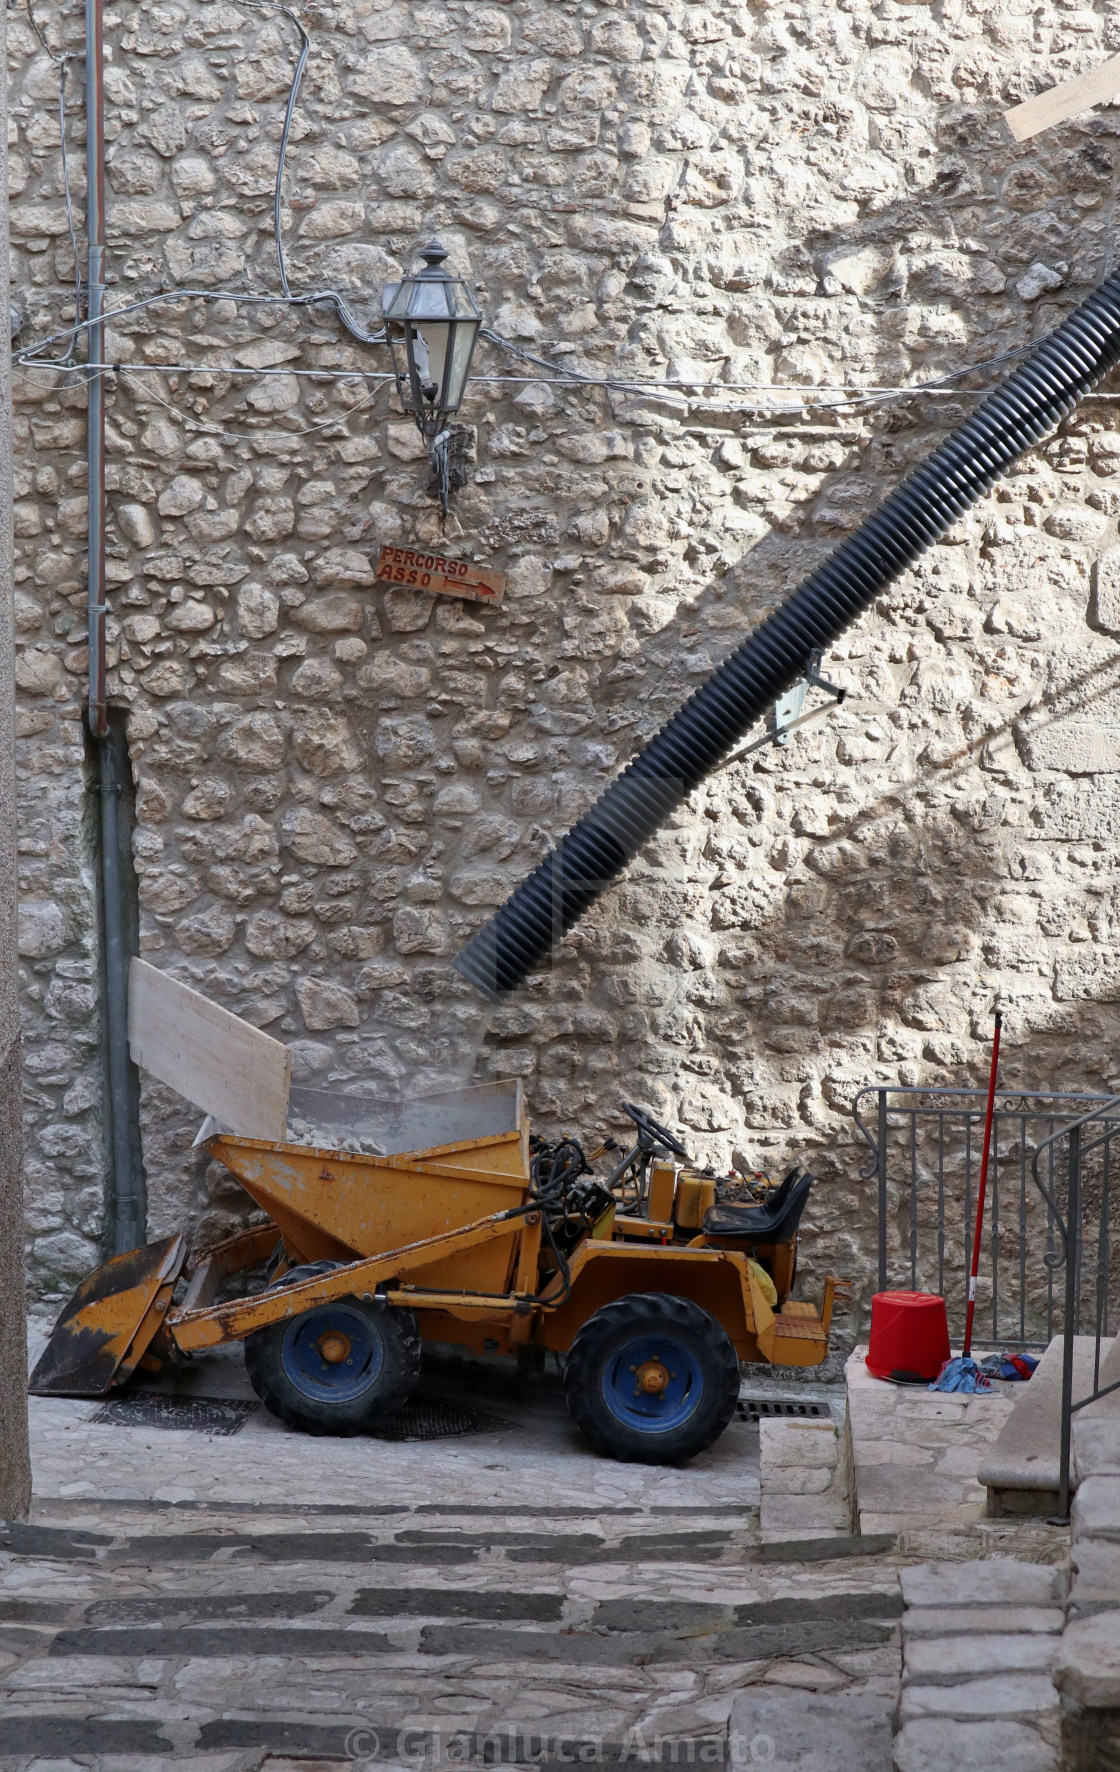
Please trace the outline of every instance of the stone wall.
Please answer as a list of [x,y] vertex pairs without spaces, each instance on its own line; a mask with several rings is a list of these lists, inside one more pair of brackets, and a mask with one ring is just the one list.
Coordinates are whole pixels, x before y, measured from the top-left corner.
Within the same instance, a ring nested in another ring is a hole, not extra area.
[[[450,1077],[523,1076],[537,1127],[617,1128],[622,1095],[682,1124],[701,1156],[777,1167],[812,1148],[820,1172],[802,1270],[867,1274],[871,1215],[846,1112],[860,1082],[981,1077],[993,996],[1005,1003],[1007,1079],[1114,1087],[1120,986],[1120,897],[1111,850],[1120,816],[1120,439],[1112,400],[1089,402],[835,649],[826,666],[850,696],[829,720],[712,778],[518,999],[490,1016],[449,967],[458,946],[690,687],[972,406],[983,377],[922,401],[828,403],[826,386],[889,388],[997,355],[1048,331],[1115,258],[1116,122],[1107,109],[1014,148],[999,127],[1000,108],[1120,47],[1120,9],[1037,5],[839,5],[357,0],[308,12],[314,45],[292,135],[284,217],[294,290],[337,286],[371,322],[381,286],[437,231],[500,333],[560,366],[681,385],[625,390],[549,385],[516,357],[485,345],[464,411],[476,454],[446,535],[455,550],[510,574],[502,611],[375,587],[369,557],[383,541],[440,539],[440,520],[417,436],[375,374],[385,359],[348,338],[328,310],[205,300],[183,290],[277,289],[270,205],[295,33],[278,12],[174,0],[108,14],[109,262],[115,304],[172,294],[117,321],[108,349],[112,700],[129,711],[143,951],[294,1047],[298,1076],[413,1088]],[[17,571],[31,1257],[36,1285],[56,1292],[98,1256],[104,1179],[94,866],[83,752],[84,392],[79,369],[17,376]],[[74,313],[52,64],[18,11],[11,15],[13,293],[30,343]],[[199,1116],[147,1086],[143,1111],[152,1228],[221,1229],[238,1210],[238,1191],[188,1148]],[[79,61],[69,85],[71,185],[83,195]],[[44,24],[53,46],[81,44],[73,5]]]

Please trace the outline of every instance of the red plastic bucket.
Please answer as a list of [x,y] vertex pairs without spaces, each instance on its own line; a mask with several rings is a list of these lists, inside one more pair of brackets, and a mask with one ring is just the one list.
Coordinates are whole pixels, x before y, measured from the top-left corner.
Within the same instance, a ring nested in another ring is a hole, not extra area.
[[939,1295],[900,1290],[880,1293],[873,1296],[869,1349],[866,1361],[867,1370],[875,1377],[903,1382],[930,1382],[937,1377],[943,1364],[951,1355],[944,1298]]

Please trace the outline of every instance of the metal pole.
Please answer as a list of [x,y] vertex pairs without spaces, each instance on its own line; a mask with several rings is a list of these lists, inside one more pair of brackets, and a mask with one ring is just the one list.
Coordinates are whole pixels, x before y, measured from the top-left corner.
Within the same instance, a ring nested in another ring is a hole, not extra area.
[[[87,379],[88,588],[89,722],[94,739],[102,741],[108,732],[106,703],[105,506],[105,423],[103,375],[95,369]],[[103,320],[105,232],[105,173],[103,0],[86,0],[86,55],[87,238],[88,361],[98,364],[105,362]]]
[[1076,1324],[1078,1263],[1074,1256],[1080,1242],[1080,1205],[1081,1127],[1076,1125],[1070,1130],[1065,1253],[1065,1296],[1064,1319],[1058,1523],[1067,1524],[1070,1516],[1070,1484],[1074,1342]]
[[[32,1490],[26,1399],[27,1352],[24,1298],[24,1179],[18,966],[16,946],[17,861],[13,711],[12,544],[12,438],[9,358],[0,363],[0,1300],[0,1514],[0,1520],[10,1522],[27,1516]],[[6,94],[0,98],[0,239],[0,279],[6,284],[9,272],[6,163]],[[0,20],[0,57],[6,62],[6,17]]]
[[887,1095],[885,1087],[878,1091],[878,1141],[877,1164],[878,1194],[878,1290],[883,1291],[887,1286]]
[[[145,1239],[145,1204],[142,1180],[133,1161],[130,1065],[127,1038],[127,955],[124,934],[120,856],[119,806],[122,789],[116,738],[109,724],[106,685],[105,413],[103,373],[97,368],[87,375],[88,590],[87,597],[89,677],[88,723],[99,752],[101,855],[108,1088],[108,1140],[111,1152],[114,1254],[133,1249]],[[103,0],[85,0],[86,76],[88,362],[104,363],[105,170]]]

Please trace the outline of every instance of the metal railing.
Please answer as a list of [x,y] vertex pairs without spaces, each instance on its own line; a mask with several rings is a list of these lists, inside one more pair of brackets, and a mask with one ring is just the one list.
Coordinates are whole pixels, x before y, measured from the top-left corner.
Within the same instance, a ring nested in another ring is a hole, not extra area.
[[[1069,1522],[1073,1415],[1120,1388],[1120,1380],[1101,1385],[1102,1342],[1111,1338],[1110,1319],[1116,1324],[1120,1275],[1114,1273],[1111,1194],[1113,1168],[1112,1142],[1120,1130],[1116,1119],[1120,1097],[1111,1097],[1054,1132],[1035,1152],[1032,1161],[1032,1176],[1055,1224],[1059,1246],[1045,1258],[1053,1273],[1064,1267],[1063,1355],[1057,1522]],[[1093,1377],[1089,1392],[1075,1399],[1075,1338],[1083,1332],[1087,1290],[1089,1294],[1093,1343]],[[1055,1195],[1052,1183],[1056,1171],[1065,1175],[1064,1201]],[[1042,1180],[1041,1168],[1046,1168],[1051,1186]],[[1088,1264],[1085,1257],[1095,1248],[1095,1258]]]
[[[1120,1098],[1096,1094],[999,1089],[996,1096],[974,1340],[1009,1348],[1045,1347],[1066,1322],[1079,1321],[1083,1310],[1081,1246],[1087,1204],[1098,1240],[1098,1260],[1108,1268],[1110,1140],[1120,1129]],[[858,1174],[877,1183],[879,1290],[906,1286],[945,1297],[951,1338],[963,1333],[986,1100],[984,1089],[940,1089],[869,1086],[855,1097],[852,1116],[870,1155]],[[1060,1148],[1074,1128],[1093,1123],[1096,1137],[1074,1162],[1073,1221],[1076,1227],[1073,1302],[1058,1282],[1065,1249],[1070,1156]],[[1106,1277],[1097,1310],[1107,1328],[1110,1289]],[[1094,1181],[1086,1191],[1084,1160],[1093,1151]]]

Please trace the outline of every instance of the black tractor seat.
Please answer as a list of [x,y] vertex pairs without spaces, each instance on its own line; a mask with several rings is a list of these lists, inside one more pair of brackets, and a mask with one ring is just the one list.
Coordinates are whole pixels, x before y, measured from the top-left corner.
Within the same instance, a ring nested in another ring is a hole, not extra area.
[[705,1215],[702,1228],[706,1235],[735,1237],[761,1243],[781,1243],[790,1241],[796,1231],[815,1178],[808,1173],[792,1180],[784,1199],[779,1198],[785,1186],[776,1190],[773,1202],[757,1206],[747,1206],[731,1203],[715,1204]]
[[[786,1204],[795,1183],[800,1180],[803,1172],[796,1168],[788,1173],[778,1186],[770,1188],[761,1199],[726,1203],[734,1205],[739,1209],[772,1213],[782,1210]],[[711,1210],[724,1210],[723,1205],[719,1205]]]

